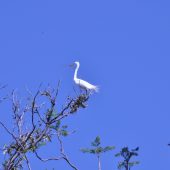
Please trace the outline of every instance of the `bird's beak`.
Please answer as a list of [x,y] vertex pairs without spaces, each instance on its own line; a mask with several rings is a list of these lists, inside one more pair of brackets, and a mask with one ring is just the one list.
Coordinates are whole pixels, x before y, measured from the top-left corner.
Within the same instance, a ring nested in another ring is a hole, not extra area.
[[72,64],[70,64],[69,67],[74,67],[74,63]]

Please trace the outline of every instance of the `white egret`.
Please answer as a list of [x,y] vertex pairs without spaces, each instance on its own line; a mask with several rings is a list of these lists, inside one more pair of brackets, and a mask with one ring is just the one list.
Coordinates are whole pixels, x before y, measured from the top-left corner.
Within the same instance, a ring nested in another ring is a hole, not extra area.
[[75,61],[73,65],[70,66],[72,66],[76,64],[76,68],[74,74],[74,80],[75,84],[76,84],[81,88],[86,90],[87,91],[93,91],[98,92],[99,89],[98,86],[93,85],[89,83],[88,82],[81,79],[77,78],[77,73],[80,66],[80,64],[77,60],[76,63]]

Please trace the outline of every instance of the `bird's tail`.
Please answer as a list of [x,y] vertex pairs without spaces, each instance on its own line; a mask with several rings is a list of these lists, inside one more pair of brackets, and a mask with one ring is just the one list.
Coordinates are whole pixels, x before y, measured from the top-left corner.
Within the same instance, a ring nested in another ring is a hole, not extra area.
[[95,86],[94,89],[95,92],[99,92],[99,87],[97,86]]

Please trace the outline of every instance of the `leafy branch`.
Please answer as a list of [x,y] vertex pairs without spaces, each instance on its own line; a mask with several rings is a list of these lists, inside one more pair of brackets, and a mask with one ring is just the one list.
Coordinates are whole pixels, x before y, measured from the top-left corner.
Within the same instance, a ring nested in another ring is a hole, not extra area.
[[98,135],[93,142],[91,144],[92,148],[83,148],[80,150],[84,153],[88,153],[96,155],[98,160],[98,170],[101,170],[101,154],[112,150],[116,148],[113,146],[109,146],[103,147],[99,146],[101,145],[100,137]]
[[118,165],[118,169],[126,168],[124,169],[126,170],[130,170],[132,166],[133,167],[135,165],[139,164],[139,161],[131,161],[132,157],[137,156],[138,156],[138,153],[139,147],[135,148],[136,149],[129,150],[129,148],[127,147],[123,147],[120,152],[115,155],[117,157],[123,157],[123,161],[120,161]]
[[[78,109],[86,107],[86,103],[89,98],[88,94],[80,94],[79,96],[71,98],[69,96],[66,103],[63,107],[61,111],[57,112],[57,107],[56,103],[58,94],[59,87],[58,85],[57,89],[52,89],[49,87],[43,90],[39,89],[37,91],[34,95],[29,91],[29,96],[25,105],[23,105],[19,100],[14,90],[12,93],[11,98],[14,124],[15,126],[14,130],[10,130],[2,121],[0,124],[6,131],[11,137],[11,142],[3,147],[3,152],[6,158],[3,164],[4,170],[12,170],[23,169],[23,165],[25,162],[29,170],[31,170],[30,162],[27,156],[28,153],[32,153],[39,159],[44,162],[54,160],[54,161],[63,159],[69,164],[72,169],[78,170],[75,165],[72,164],[64,150],[64,144],[63,146],[62,136],[67,136],[72,133],[67,131],[67,125],[61,127],[62,120],[78,111]],[[43,158],[38,154],[38,150],[43,146],[52,141],[55,136],[59,143],[60,155],[55,157],[47,158]]]

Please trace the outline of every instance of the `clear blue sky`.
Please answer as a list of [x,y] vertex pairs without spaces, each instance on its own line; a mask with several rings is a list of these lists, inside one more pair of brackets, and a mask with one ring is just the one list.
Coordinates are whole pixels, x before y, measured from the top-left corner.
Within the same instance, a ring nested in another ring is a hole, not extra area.
[[[52,0],[48,1],[42,0],[30,0],[28,1],[19,0],[15,1],[0,1],[0,83],[3,84],[8,84],[7,91],[16,88],[23,98],[25,94],[25,86],[35,90],[42,81],[44,85],[49,84],[55,86],[60,79],[61,81],[60,97],[63,99],[68,95],[73,95],[73,71],[65,66],[76,60],[80,61],[81,65],[78,75],[82,78],[100,86],[100,92],[91,97],[87,109],[79,111],[76,115],[67,119],[71,129],[76,129],[77,133],[65,140],[66,150],[73,162],[77,162],[77,166],[82,170],[93,170],[97,169],[97,163],[95,158],[91,155],[86,155],[79,152],[79,148],[88,146],[90,142],[95,136],[100,135],[102,139],[103,145],[116,145],[116,150],[102,156],[102,164],[103,170],[114,170],[118,160],[114,158],[114,154],[119,151],[121,147],[125,146],[134,147],[139,146],[140,148],[138,160],[142,163],[133,170],[165,170],[170,169],[170,148],[166,145],[170,140],[170,47],[170,2],[167,0],[144,0],[140,1],[130,0],[110,0],[62,1]],[[70,168],[61,162],[51,162],[48,164],[43,164],[31,158],[33,169],[45,169],[45,167],[55,167],[56,169],[69,170]],[[3,103],[0,108],[0,119],[4,121],[10,126],[8,118],[12,111]],[[3,130],[0,134],[1,145],[6,138]],[[49,146],[49,150],[55,150],[55,145]],[[46,155],[47,149],[42,154]]]

